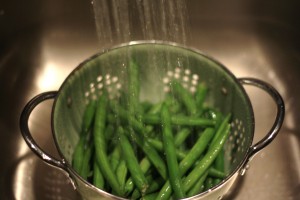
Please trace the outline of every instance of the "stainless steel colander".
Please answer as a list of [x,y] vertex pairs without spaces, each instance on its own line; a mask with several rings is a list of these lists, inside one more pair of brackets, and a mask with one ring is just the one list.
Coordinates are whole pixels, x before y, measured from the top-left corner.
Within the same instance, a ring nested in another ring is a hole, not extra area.
[[[268,145],[276,136],[283,122],[284,114],[284,103],[279,93],[270,85],[262,81],[251,78],[242,78],[238,79],[220,63],[196,50],[180,46],[176,44],[153,41],[142,41],[119,46],[92,57],[80,64],[66,79],[58,91],[46,92],[36,96],[25,106],[20,119],[20,128],[25,140],[34,153],[47,163],[64,171],[84,199],[122,199],[97,188],[80,177],[71,167],[72,157],[75,146],[78,142],[83,113],[87,102],[92,98],[97,98],[104,87],[108,90],[111,98],[118,98],[121,91],[125,91],[128,86],[125,74],[128,59],[133,57],[140,67],[141,89],[140,99],[155,102],[164,98],[168,89],[166,85],[170,79],[179,79],[192,93],[197,82],[204,82],[210,91],[206,103],[211,106],[215,107],[225,114],[232,113],[231,134],[225,146],[226,164],[227,177],[218,184],[209,190],[187,199],[221,199],[228,191],[238,176],[244,174],[250,161],[254,155]],[[62,159],[55,159],[42,150],[33,139],[28,128],[28,119],[33,109],[40,103],[48,99],[54,99],[51,122],[56,146]],[[253,85],[267,92],[273,99],[277,106],[277,113],[274,124],[264,138],[256,144],[252,144],[254,133],[254,115],[250,101],[242,85]]]

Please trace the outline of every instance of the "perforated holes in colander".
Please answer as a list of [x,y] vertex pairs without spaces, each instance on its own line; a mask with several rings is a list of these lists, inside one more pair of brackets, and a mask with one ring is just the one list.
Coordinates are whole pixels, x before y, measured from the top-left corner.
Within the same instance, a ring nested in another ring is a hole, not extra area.
[[247,149],[248,148],[245,148],[246,137],[245,136],[246,132],[245,131],[244,123],[243,121],[236,118],[232,120],[231,125],[231,133],[227,142],[225,146],[225,152],[226,158],[228,161],[231,169],[237,166],[241,160],[242,157]]
[[165,92],[170,92],[170,84],[172,80],[177,80],[181,83],[183,87],[187,89],[193,94],[194,94],[196,90],[196,86],[198,85],[199,77],[199,75],[197,74],[192,74],[191,70],[189,69],[185,69],[178,67],[176,67],[174,71],[168,71],[167,74],[163,79],[163,83],[165,84],[164,91]]
[[94,81],[95,82],[91,82],[87,88],[84,94],[85,95],[86,103],[90,103],[89,102],[92,98],[93,100],[97,99],[99,95],[101,95],[104,89],[108,92],[110,100],[111,99],[116,98],[120,96],[121,95],[120,91],[122,87],[122,85],[119,81],[119,78],[116,76],[112,76],[109,74],[105,74],[107,75],[98,75]]

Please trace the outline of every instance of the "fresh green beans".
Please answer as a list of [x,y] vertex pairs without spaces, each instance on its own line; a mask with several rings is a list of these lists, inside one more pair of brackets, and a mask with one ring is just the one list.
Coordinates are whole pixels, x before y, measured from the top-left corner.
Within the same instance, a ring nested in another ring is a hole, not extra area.
[[130,60],[128,68],[128,105],[129,111],[131,114],[135,114],[139,109],[139,95],[140,91],[139,76],[138,77],[139,72],[139,68],[137,64],[132,60]]
[[86,109],[84,113],[82,125],[82,129],[83,133],[87,133],[91,127],[91,125],[93,122],[95,111],[96,105],[96,101],[93,100],[89,102]]
[[[140,162],[139,164],[141,169],[144,174],[146,174],[150,168],[151,167],[151,163],[147,157],[144,157]],[[134,185],[132,179],[132,177],[130,177],[126,182],[125,187],[125,191],[126,195],[129,195],[134,189]]]
[[121,127],[118,129],[118,133],[120,138],[120,145],[122,150],[123,156],[126,162],[128,169],[130,172],[132,179],[134,183],[138,188],[142,194],[146,191],[147,187],[149,186],[145,176],[144,176],[143,172],[140,167],[138,161],[136,157],[133,149],[129,141],[122,128]]
[[192,188],[188,191],[187,195],[188,197],[193,196],[198,194],[204,190],[204,183],[208,175],[208,172],[206,172],[206,174],[205,172]]
[[158,171],[162,178],[167,179],[167,169],[166,165],[164,161],[160,155],[151,145],[148,141],[143,138],[139,135],[135,134],[136,133],[132,131],[128,134],[132,137],[132,140],[136,142],[136,143],[143,151],[147,157],[148,157],[152,164],[156,169]]
[[103,176],[100,170],[96,161],[96,159],[93,160],[95,160],[93,166],[93,184],[100,189],[104,189],[104,187],[105,181]]
[[205,99],[207,94],[208,89],[207,88],[204,84],[199,84],[196,91],[195,95],[195,99],[198,111],[196,112],[201,113],[202,113]]
[[125,160],[122,159],[119,163],[119,164],[116,170],[116,175],[119,182],[121,188],[125,187],[126,178],[128,170]]
[[[147,141],[156,149],[160,152],[163,152],[164,150],[163,143],[159,140],[154,139],[150,138],[148,138]],[[181,150],[180,149],[176,149],[176,153],[175,151],[177,158],[177,159],[181,160],[185,158],[187,154]]]
[[164,103],[161,110],[162,130],[164,148],[164,152],[166,156],[166,159],[169,172],[168,174],[169,176],[170,183],[177,199],[184,198],[185,194],[183,190],[182,184],[180,176],[178,176],[180,173],[179,167],[176,154],[176,147],[175,147],[173,135],[171,127],[171,119],[170,114],[166,105]]
[[112,169],[110,165],[109,160],[107,153],[107,146],[104,133],[105,129],[106,117],[107,101],[107,97],[105,93],[99,98],[97,105],[95,120],[94,129],[94,139],[95,147],[96,159],[99,167],[105,179],[116,193],[121,196],[123,195],[123,188],[121,188],[116,176]]
[[[187,172],[200,156],[206,148],[213,136],[214,130],[210,128],[207,128],[198,139],[194,146],[193,147],[187,155],[184,160],[181,161],[179,165],[180,174],[178,175],[181,177]],[[170,186],[170,182],[166,182],[162,189],[160,191],[157,199],[169,199],[172,193],[172,189]]]
[[185,179],[183,183],[184,187],[186,191],[190,189],[195,183],[204,173],[209,167],[213,162],[222,148],[230,132],[230,125],[227,125],[225,130],[221,136],[216,139],[212,146],[211,145],[209,150],[202,159],[189,174]]
[[[144,92],[139,91],[144,87],[139,76],[141,69],[135,61],[131,60],[127,66],[127,72],[124,77],[128,84],[122,89],[120,97],[108,100],[108,92],[110,88],[105,88],[97,100],[91,101],[84,110],[79,139],[74,149],[72,164],[75,170],[85,179],[106,192],[128,199],[150,199],[164,200],[186,198],[197,194],[209,188],[226,177],[227,172],[224,166],[225,153],[223,146],[230,132],[231,113],[224,115],[218,109],[208,105],[213,104],[207,96],[210,92],[204,82],[195,85],[196,90],[194,94],[180,84],[180,79],[173,79],[169,82],[171,91],[157,102],[151,102],[143,96]],[[140,102],[140,96],[145,100]]]
[[197,105],[195,100],[192,96],[179,82],[175,81],[174,80],[171,84],[173,91],[175,96],[179,96],[178,97],[183,103],[186,108],[187,112],[192,115],[196,114],[197,112]]
[[[147,178],[148,182],[151,183],[144,196],[147,196],[145,195],[150,194],[157,191],[157,190],[161,188],[161,187],[164,183],[164,181],[161,177],[157,179],[153,180],[153,178],[150,174]],[[140,190],[134,190],[131,197],[132,199],[136,199],[141,197],[142,196],[139,191]]]
[[85,145],[86,147],[88,142],[87,139],[89,136],[89,131],[93,122],[95,111],[95,101],[90,101],[87,106],[84,112],[83,120],[82,125],[79,141],[75,148],[73,156],[73,160],[72,163],[74,169],[79,173],[83,172],[82,171],[82,166],[84,162],[83,160],[84,158]]
[[89,146],[89,148],[88,146],[84,153],[84,157],[83,157],[81,170],[80,174],[83,179],[87,180],[91,167],[90,165],[91,155],[92,157],[93,146]]
[[187,155],[180,163],[181,176],[185,174],[185,172],[189,170],[191,167],[205,150],[207,146],[207,145],[213,137],[214,133],[214,129],[210,128],[207,128],[200,136],[196,142],[195,144]]
[[175,146],[180,146],[187,138],[191,133],[192,132],[191,130],[187,128],[184,128],[181,130],[175,135],[174,140]]
[[[173,125],[188,126],[213,126],[215,125],[215,121],[209,119],[196,117],[185,116],[175,115],[176,116],[171,116],[171,122]],[[160,118],[158,115],[145,115],[144,114],[143,119],[146,124],[156,125],[161,123]]]
[[121,151],[119,146],[116,146],[109,156],[110,165],[113,171],[115,171],[117,168],[119,164],[121,156],[121,152],[119,151]]
[[215,178],[221,179],[225,178],[226,174],[222,171],[219,171],[218,169],[211,167],[210,167],[208,171],[208,175]]
[[214,147],[213,146],[216,142],[222,133],[224,133],[224,129],[225,131],[228,127],[229,121],[231,117],[231,114],[227,114],[227,115],[222,122],[218,128],[218,129],[210,145],[210,147]]
[[84,136],[81,136],[79,141],[75,148],[73,155],[73,158],[72,165],[74,169],[77,173],[80,173],[81,171],[84,155],[84,146],[85,140]]

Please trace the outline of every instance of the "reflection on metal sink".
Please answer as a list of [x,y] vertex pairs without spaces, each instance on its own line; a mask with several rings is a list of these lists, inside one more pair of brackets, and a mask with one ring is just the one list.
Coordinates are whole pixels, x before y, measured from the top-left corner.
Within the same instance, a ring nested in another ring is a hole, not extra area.
[[[230,69],[238,77],[248,76],[263,79],[277,88],[284,98],[286,106],[286,115],[285,122],[278,136],[273,143],[256,156],[246,174],[225,199],[237,199],[241,200],[254,199],[262,200],[267,199],[300,199],[300,111],[300,78],[300,45],[299,41],[300,29],[298,9],[300,5],[299,1],[294,0],[282,1],[269,1],[247,0],[243,1],[229,0],[221,2],[214,0],[190,0],[187,5],[190,20],[187,45],[197,48],[217,59]],[[55,1],[47,0],[43,1],[32,0],[24,2],[7,1],[0,4],[0,84],[1,97],[0,130],[0,141],[2,148],[2,161],[0,167],[0,199],[79,199],[68,180],[61,172],[46,165],[31,153],[22,138],[19,129],[18,123],[20,112],[27,101],[36,94],[50,90],[57,90],[64,79],[77,64],[99,50],[91,5],[88,1]],[[256,127],[255,142],[263,137],[272,123],[275,110],[275,106],[267,95],[255,89],[247,87],[255,111]],[[52,139],[50,127],[51,101],[38,107],[31,117],[30,126],[35,138],[40,142],[41,146],[53,155],[57,155]]]

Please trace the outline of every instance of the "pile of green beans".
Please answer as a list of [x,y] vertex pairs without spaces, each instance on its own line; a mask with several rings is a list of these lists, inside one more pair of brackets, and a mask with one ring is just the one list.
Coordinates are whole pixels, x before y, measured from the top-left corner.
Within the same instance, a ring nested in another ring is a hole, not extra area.
[[91,100],[84,111],[82,126],[79,140],[74,151],[72,165],[76,172],[83,178],[99,188],[112,194],[130,199],[180,199],[196,195],[212,187],[221,181],[226,177],[224,162],[224,145],[230,133],[230,127],[231,113],[224,115],[215,108],[208,107],[205,101],[209,89],[202,82],[198,86],[196,92],[192,94],[189,90],[185,89],[179,81],[173,79],[170,84],[170,93],[166,94],[164,101],[153,103],[140,101],[139,67],[132,59],[128,67],[128,90],[118,99],[109,99],[106,91],[96,100]]

